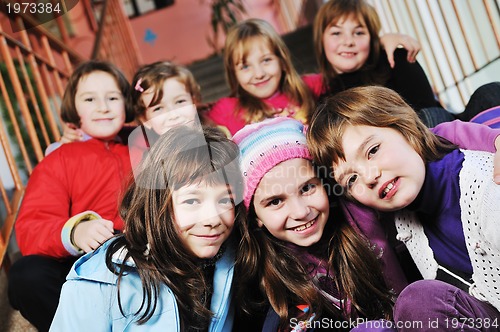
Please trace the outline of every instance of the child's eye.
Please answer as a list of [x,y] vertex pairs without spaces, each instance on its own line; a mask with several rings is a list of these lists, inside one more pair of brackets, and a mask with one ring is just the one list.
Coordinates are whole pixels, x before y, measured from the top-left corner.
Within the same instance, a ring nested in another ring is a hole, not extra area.
[[176,101],[175,104],[180,104],[188,102],[187,101],[187,99],[180,99]]
[[152,111],[155,112],[161,111],[163,108],[162,106],[157,106],[155,107],[154,107]]
[[314,190],[316,187],[316,185],[312,183],[309,183],[305,185],[301,188],[301,192],[303,193],[306,193],[311,194]]
[[372,147],[368,152],[368,158],[372,158],[378,151],[379,149],[379,145]]
[[358,176],[356,175],[352,175],[352,176],[348,178],[347,183],[347,189],[350,190],[355,183],[357,179]]
[[262,60],[267,63],[268,62],[270,62],[274,59],[271,57],[267,57]]
[[249,65],[247,64],[239,64],[238,67],[239,70],[245,70],[249,69]]
[[337,36],[338,36],[342,33],[339,31],[332,31],[331,30],[330,35]]
[[228,205],[234,205],[234,202],[232,198],[231,197],[227,197],[225,198],[221,198],[223,199],[219,200],[219,204]]
[[182,202],[185,204],[192,205],[200,203],[199,202],[199,200],[194,198],[190,199],[187,199]]
[[83,100],[86,102],[93,102],[95,99],[92,97],[88,97]]
[[278,198],[274,198],[276,199],[273,199],[266,204],[266,208],[268,206],[277,206],[281,204],[282,200]]
[[354,33],[356,34],[355,35],[361,36],[359,35],[364,35],[367,33],[364,31],[358,31]]

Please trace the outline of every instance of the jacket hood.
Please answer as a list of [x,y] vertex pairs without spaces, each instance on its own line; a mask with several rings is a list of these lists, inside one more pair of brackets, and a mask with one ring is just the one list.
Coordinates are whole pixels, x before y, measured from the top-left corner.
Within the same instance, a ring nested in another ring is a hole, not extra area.
[[[105,260],[106,253],[109,247],[114,240],[109,240],[94,251],[86,254],[77,260],[72,267],[67,277],[67,280],[73,280],[80,279],[96,281],[112,284],[116,284],[117,278],[118,276],[109,270],[106,264],[106,258]],[[112,262],[116,264],[121,264],[127,252],[126,248],[122,248],[112,256]],[[135,267],[135,263],[130,257],[125,264],[130,266]]]

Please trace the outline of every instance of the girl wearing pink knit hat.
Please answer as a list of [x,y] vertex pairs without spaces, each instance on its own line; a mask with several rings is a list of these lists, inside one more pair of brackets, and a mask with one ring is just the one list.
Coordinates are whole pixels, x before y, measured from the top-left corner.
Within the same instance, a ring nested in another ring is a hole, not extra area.
[[[240,250],[244,255],[245,264],[238,281],[244,283],[259,275],[266,295],[272,307],[279,317],[279,331],[304,331],[327,318],[331,318],[329,328],[350,330],[363,319],[392,319],[392,294],[385,285],[379,264],[367,241],[361,238],[340,213],[334,216],[330,214],[330,202],[326,191],[312,164],[312,159],[307,148],[302,124],[296,120],[285,118],[274,118],[245,127],[233,136],[241,151],[240,162],[245,184],[244,203],[248,210],[249,216]],[[270,327],[272,320],[267,319],[265,329],[278,330]]]
[[[240,165],[244,180],[244,203],[249,213],[238,260],[239,273],[238,282],[243,285],[257,281],[272,308],[263,328],[267,331],[304,331],[311,327],[323,327],[340,330],[394,331],[392,324],[387,319],[392,319],[392,297],[406,285],[407,281],[389,245],[375,236],[381,235],[368,230],[363,220],[373,220],[366,211],[343,202],[329,200],[326,192],[327,184],[321,181],[306,144],[303,125],[298,121],[287,118],[275,118],[246,126],[232,137],[240,148]],[[466,148],[494,150],[497,136],[500,132],[482,126],[469,123],[453,122],[432,130]],[[255,294],[240,294],[243,308],[255,314]],[[369,320],[373,320],[363,325],[355,325]],[[239,287],[241,293],[245,287]]]

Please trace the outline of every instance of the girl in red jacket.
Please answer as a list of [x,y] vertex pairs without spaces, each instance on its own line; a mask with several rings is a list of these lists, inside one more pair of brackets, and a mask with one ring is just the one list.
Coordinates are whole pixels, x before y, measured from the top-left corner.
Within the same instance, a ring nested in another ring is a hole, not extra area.
[[[141,160],[144,154],[160,136],[171,129],[180,125],[199,126],[200,122],[197,106],[201,101],[200,88],[193,75],[187,68],[169,61],[159,61],[140,67],[132,79],[132,87],[129,103],[133,109],[135,119],[139,126],[129,133],[128,143],[131,161],[135,173],[135,167]],[[74,126],[67,123],[61,141],[53,144],[56,149],[63,143],[88,139],[91,135],[72,128]]]
[[48,330],[57,306],[62,285],[72,264],[79,256],[96,248],[104,241],[123,229],[123,223],[118,212],[118,200],[125,178],[130,173],[129,149],[116,138],[118,133],[126,121],[132,120],[134,114],[127,108],[126,98],[129,92],[129,84],[121,71],[109,63],[91,61],[82,64],[75,70],[70,78],[62,100],[61,117],[64,122],[73,124],[92,137],[87,141],[64,144],[39,163],[30,177],[16,223],[16,239],[23,256],[9,270],[9,299],[12,307],[16,309],[40,331]]

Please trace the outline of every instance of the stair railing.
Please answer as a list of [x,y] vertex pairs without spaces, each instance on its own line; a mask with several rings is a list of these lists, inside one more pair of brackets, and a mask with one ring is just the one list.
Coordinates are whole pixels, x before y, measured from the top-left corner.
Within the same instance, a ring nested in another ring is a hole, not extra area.
[[[34,167],[44,156],[44,149],[52,142],[60,139],[60,126],[58,112],[65,84],[74,65],[82,61],[82,57],[64,45],[61,39],[36,22],[32,17],[23,14],[7,13],[3,6],[0,15],[0,169],[0,192],[2,200],[0,206],[0,266],[9,266],[9,258],[6,254],[18,208],[24,192],[25,185]],[[61,37],[67,35],[64,25],[58,25]]]

